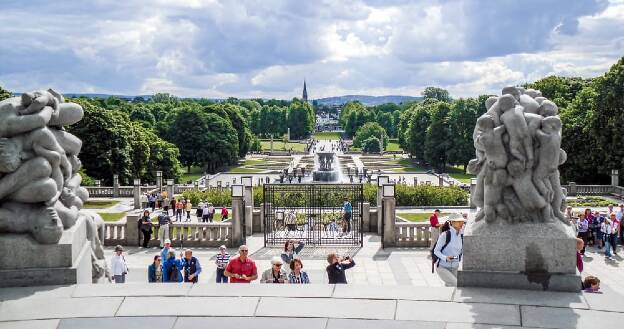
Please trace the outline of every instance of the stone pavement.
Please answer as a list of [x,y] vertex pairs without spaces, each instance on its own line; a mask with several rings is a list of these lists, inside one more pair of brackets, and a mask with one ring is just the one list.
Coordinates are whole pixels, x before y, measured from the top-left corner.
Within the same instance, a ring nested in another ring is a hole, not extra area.
[[58,287],[10,288],[0,289],[0,328],[38,328],[43,329],[90,328],[147,328],[151,329],[216,328],[319,328],[482,328],[620,328],[624,318],[623,296],[609,290],[602,294],[594,294],[466,288],[354,285],[280,285],[154,284],[141,283],[120,285],[78,285]]

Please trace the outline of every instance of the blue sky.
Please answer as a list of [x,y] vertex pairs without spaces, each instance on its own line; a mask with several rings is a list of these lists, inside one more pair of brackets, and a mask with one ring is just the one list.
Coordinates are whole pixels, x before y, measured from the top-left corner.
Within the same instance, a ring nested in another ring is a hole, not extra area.
[[412,1],[390,0],[334,1],[286,1],[148,0],[142,1],[96,0],[46,1],[0,0],[0,85],[14,92],[52,87],[63,92],[91,92],[135,95],[167,92],[184,97],[266,97],[289,98],[300,95],[303,77],[307,78],[310,98],[349,94],[385,95],[389,94],[418,95],[427,86],[435,85],[448,89],[454,97],[498,92],[505,85],[529,82],[551,74],[590,77],[602,74],[624,54],[624,0],[492,0],[486,1],[466,0]]

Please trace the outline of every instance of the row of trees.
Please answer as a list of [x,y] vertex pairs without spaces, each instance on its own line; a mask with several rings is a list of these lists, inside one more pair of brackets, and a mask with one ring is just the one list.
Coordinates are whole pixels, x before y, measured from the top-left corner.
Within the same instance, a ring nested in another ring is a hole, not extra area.
[[366,107],[358,101],[346,103],[342,108],[340,114],[339,121],[345,132],[345,135],[349,138],[354,137],[359,129],[366,124],[374,122],[383,128],[388,136],[396,139],[398,131],[396,128],[401,112],[402,108],[398,105],[391,103],[379,105],[378,106]]
[[258,105],[253,107],[249,112],[249,124],[253,133],[258,136],[267,138],[271,136],[282,136],[287,133],[288,128],[290,128],[290,135],[291,139],[303,139],[309,137],[315,128],[316,118],[314,110],[310,104],[295,98],[287,106],[269,105],[261,105],[252,100],[247,102],[253,102]]

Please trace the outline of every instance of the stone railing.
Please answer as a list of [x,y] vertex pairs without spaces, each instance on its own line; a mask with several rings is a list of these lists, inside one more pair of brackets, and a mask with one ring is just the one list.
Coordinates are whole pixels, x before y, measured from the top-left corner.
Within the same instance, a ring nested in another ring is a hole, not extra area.
[[568,191],[568,196],[587,195],[594,196],[603,195],[607,196],[611,195],[615,195],[624,196],[624,188],[620,186],[606,185],[578,185],[574,183],[570,183],[567,185],[561,185]]
[[430,233],[430,227],[429,223],[396,222],[395,227],[396,241],[398,247],[429,247],[431,234]]
[[[89,197],[94,198],[110,198],[114,197],[114,187],[83,186],[85,187],[89,193]],[[118,197],[129,197],[129,198],[133,197],[133,193],[134,189],[132,186],[119,186],[119,192]]]
[[[231,223],[173,223],[169,225],[169,237],[174,247],[217,247],[224,244],[229,246],[231,242],[232,231],[232,227]],[[137,230],[137,216],[128,216],[126,223],[105,223],[104,230],[104,244],[107,246],[121,245],[128,246],[138,246],[142,243],[143,239],[142,233]],[[159,225],[154,225],[150,241],[148,247],[156,247],[160,245],[158,238]]]

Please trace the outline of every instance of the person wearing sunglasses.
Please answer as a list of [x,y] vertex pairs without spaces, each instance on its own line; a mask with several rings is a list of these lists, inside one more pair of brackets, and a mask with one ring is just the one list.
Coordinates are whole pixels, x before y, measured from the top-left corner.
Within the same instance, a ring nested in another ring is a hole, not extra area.
[[263,272],[261,279],[261,283],[273,283],[282,284],[288,282],[287,273],[283,268],[283,260],[279,257],[273,257],[271,261],[271,268]]
[[241,245],[239,248],[239,255],[232,258],[226,267],[224,273],[224,275],[230,278],[230,283],[250,283],[258,278],[256,265],[254,261],[248,257],[249,250],[246,245]]

